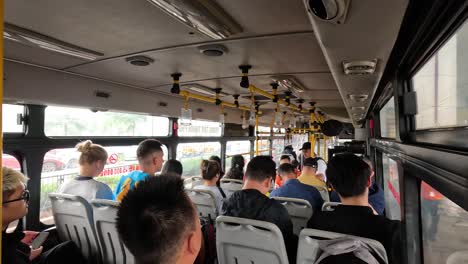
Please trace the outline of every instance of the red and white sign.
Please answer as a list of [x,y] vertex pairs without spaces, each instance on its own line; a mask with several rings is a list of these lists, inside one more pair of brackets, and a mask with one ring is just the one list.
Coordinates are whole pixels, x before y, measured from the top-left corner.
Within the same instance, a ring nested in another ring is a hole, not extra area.
[[117,163],[118,159],[118,158],[117,154],[113,153],[115,154],[111,154],[108,159],[110,164],[114,164]]

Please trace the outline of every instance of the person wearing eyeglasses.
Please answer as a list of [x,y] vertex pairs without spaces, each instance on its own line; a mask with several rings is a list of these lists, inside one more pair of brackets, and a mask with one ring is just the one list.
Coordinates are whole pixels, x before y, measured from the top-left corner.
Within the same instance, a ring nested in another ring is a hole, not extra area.
[[29,191],[25,188],[28,178],[20,172],[6,167],[2,167],[3,181],[3,188],[2,192],[3,196],[2,207],[2,263],[12,263],[19,264],[32,263],[36,264],[49,263],[63,263],[65,259],[69,263],[84,263],[84,260],[78,248],[74,243],[70,241],[62,243],[43,253],[43,246],[33,249],[31,245],[33,241],[39,233],[32,231],[21,231],[17,228],[11,233],[7,232],[8,227],[11,223],[24,217],[28,213]]

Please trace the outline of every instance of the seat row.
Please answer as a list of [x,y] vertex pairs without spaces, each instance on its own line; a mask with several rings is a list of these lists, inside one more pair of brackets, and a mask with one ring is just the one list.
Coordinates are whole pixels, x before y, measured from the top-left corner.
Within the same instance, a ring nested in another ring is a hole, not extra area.
[[[81,248],[83,254],[91,263],[102,264],[132,264],[136,262],[132,255],[121,241],[116,228],[116,219],[119,203],[106,200],[93,200],[89,203],[81,197],[73,195],[52,193],[48,195],[51,200],[54,217],[58,233],[61,240],[72,240]],[[268,222],[224,216],[218,216],[216,220],[216,241],[219,264],[241,263],[288,263],[283,237],[281,232],[277,226]],[[300,232],[297,256],[297,263],[315,263],[315,260],[323,254],[319,241],[325,239],[333,239],[345,237],[349,239],[359,240],[371,245],[384,253],[383,247],[378,241],[318,230],[304,229]]]

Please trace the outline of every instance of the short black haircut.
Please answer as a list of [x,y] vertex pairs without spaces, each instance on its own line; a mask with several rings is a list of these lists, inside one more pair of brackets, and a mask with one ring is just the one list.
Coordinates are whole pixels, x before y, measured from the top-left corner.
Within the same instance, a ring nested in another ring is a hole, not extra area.
[[350,197],[362,195],[366,189],[369,178],[371,174],[371,170],[368,164],[359,157],[351,153],[341,153],[334,156],[328,163],[326,173],[328,179],[336,191],[343,197]]
[[282,155],[280,158],[280,160],[287,159],[290,161],[291,161],[291,159],[289,155]]
[[283,163],[285,164],[281,164],[278,169],[278,174],[281,176],[289,174],[295,174],[295,169],[293,165],[288,163]]
[[179,177],[168,175],[162,175],[159,177],[148,177],[127,193],[120,205],[117,215],[117,229],[121,238],[131,253],[135,256],[137,263],[141,264],[158,263],[174,263],[174,258],[177,254],[183,240],[188,233],[196,229],[195,217],[197,215],[190,199],[187,195],[184,189],[183,180]]
[[139,143],[137,150],[137,155],[138,159],[142,159],[145,158],[151,154],[158,151],[162,152],[162,146],[161,142],[155,139],[146,139]]
[[256,181],[261,182],[265,180],[266,179],[270,178],[274,179],[276,175],[276,165],[274,161],[272,160],[271,156],[256,156],[248,163],[245,175],[247,179],[255,180]]
[[178,176],[181,176],[183,173],[183,167],[180,161],[174,159],[170,159],[165,162],[161,172],[161,174],[170,174]]

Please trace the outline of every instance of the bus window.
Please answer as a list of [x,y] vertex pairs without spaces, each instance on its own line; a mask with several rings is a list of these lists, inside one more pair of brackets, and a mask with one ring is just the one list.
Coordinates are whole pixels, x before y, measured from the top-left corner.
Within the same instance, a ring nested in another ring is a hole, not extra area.
[[395,138],[396,136],[396,126],[395,115],[394,98],[392,97],[385,105],[380,111],[379,115],[380,115],[381,137],[386,138]]
[[273,141],[272,150],[272,155],[274,160],[278,165],[280,160],[281,154],[284,149],[284,139],[274,139]]
[[401,220],[400,201],[400,193],[399,180],[398,167],[397,162],[391,159],[384,153],[383,156],[383,168],[384,182],[385,204],[385,209],[387,217],[393,220]]
[[[258,140],[259,152],[258,156],[259,155],[270,155],[269,148],[270,150],[270,145],[269,140],[265,139],[261,139],[263,140]],[[256,157],[256,155],[257,145],[254,141],[254,148],[255,152],[254,153]]]
[[[46,224],[53,224],[53,220],[50,201],[47,194],[59,191],[60,186],[66,181],[70,180],[79,175],[79,166],[78,161],[80,153],[74,148],[65,148],[63,149],[53,149],[46,153],[44,157],[43,166],[41,177],[40,221]],[[103,171],[95,180],[105,183],[113,190],[121,176],[135,170],[139,169],[136,153],[137,145],[131,146],[104,146],[108,154],[108,159]],[[163,145],[164,159],[167,160],[168,156],[168,152],[167,147]]]
[[250,141],[246,140],[247,141],[228,141],[226,144],[226,154],[225,165],[226,163],[225,169],[226,173],[231,167],[231,160],[233,155],[242,154],[242,157],[243,155],[245,162],[245,166],[250,160],[250,149],[251,145]]
[[24,106],[20,105],[3,104],[2,107],[2,131],[5,133],[22,133],[23,131],[23,125],[18,125],[17,122],[17,115],[19,114],[23,114],[24,110]]
[[466,71],[468,60],[468,25],[467,21],[434,55],[416,74],[412,80],[413,87],[417,94],[417,101],[418,113],[416,116],[416,129],[422,129],[446,127],[468,126],[468,95]]
[[207,159],[213,155],[220,156],[221,148],[221,144],[218,142],[202,142],[198,143],[184,143],[178,144],[177,149],[177,159],[182,163],[183,169],[183,176],[185,177],[200,176],[200,167],[202,159]]
[[169,119],[164,117],[159,117],[147,115],[115,112],[93,112],[87,109],[48,106],[45,110],[45,134],[48,136],[169,136]]
[[452,255],[456,255],[458,251],[465,251],[465,255],[468,248],[468,242],[466,234],[468,233],[468,212],[441,194],[423,181],[421,183],[421,208],[422,230],[423,241],[424,263],[449,263],[448,259]]
[[187,126],[183,125],[180,124],[180,119],[178,120],[179,124],[178,135],[181,137],[220,137],[222,134],[222,128],[220,123],[218,122],[194,120],[191,121],[191,125]]

